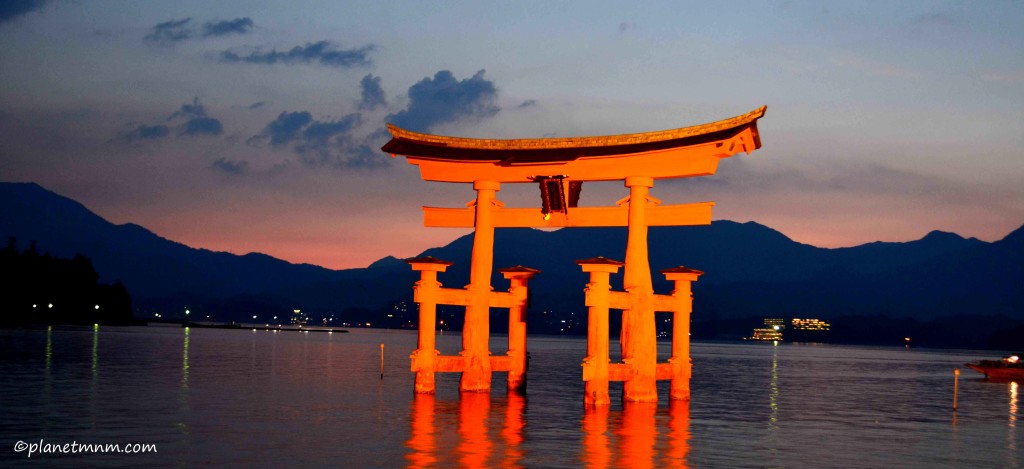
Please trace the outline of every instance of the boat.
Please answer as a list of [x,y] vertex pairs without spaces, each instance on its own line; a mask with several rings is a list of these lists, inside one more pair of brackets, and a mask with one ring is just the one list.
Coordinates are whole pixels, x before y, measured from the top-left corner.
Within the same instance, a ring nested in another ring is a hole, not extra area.
[[1021,354],[1016,354],[1004,357],[1000,360],[983,360],[977,363],[970,363],[964,365],[983,374],[988,378],[1024,381],[1024,362],[1020,358]]

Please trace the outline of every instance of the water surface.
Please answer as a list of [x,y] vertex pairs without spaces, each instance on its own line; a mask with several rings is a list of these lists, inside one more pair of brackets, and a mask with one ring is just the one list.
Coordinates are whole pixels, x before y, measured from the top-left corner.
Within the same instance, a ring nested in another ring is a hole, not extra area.
[[[493,393],[459,395],[457,374],[438,374],[438,395],[414,397],[408,357],[417,340],[409,331],[354,330],[345,334],[142,327],[128,328],[100,327],[0,331],[0,465],[185,467],[201,466],[380,467],[482,466],[527,467],[1017,467],[1024,463],[1017,383],[987,381],[969,370],[961,372],[958,411],[952,412],[953,370],[965,362],[997,356],[999,352],[982,352],[788,344],[694,343],[691,403],[668,402],[668,382],[661,383],[659,405],[620,405],[621,385],[612,384],[612,406],[606,410],[585,411],[580,365],[587,344],[583,338],[528,337],[531,360],[526,397],[506,395],[502,374],[495,374]],[[14,451],[16,441],[39,442],[55,443],[152,443],[157,454],[36,454],[30,459]],[[458,353],[460,336],[446,333],[437,339],[444,354]],[[504,338],[495,337],[490,348],[498,354],[505,349]],[[670,352],[669,342],[658,345],[663,360]],[[384,344],[384,373],[381,379],[380,344]]]

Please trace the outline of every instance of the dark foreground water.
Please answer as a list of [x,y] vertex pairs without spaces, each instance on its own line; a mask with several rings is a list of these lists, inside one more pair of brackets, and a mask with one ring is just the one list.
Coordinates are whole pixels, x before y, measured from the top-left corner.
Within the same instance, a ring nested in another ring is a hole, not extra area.
[[[600,413],[583,410],[580,364],[587,345],[583,339],[529,337],[532,360],[526,397],[505,396],[503,376],[496,374],[492,395],[458,394],[456,375],[439,375],[437,396],[414,398],[407,359],[417,340],[411,332],[358,330],[342,334],[139,327],[0,331],[0,467],[70,467],[93,466],[173,467],[215,466],[308,467],[480,467],[1020,467],[1024,461],[1017,383],[987,381],[965,369],[959,380],[959,411],[952,412],[954,369],[966,362],[995,356],[999,353],[835,346],[698,343],[693,345],[694,378],[690,404],[616,405]],[[45,444],[153,444],[158,452],[138,454],[87,453],[67,454],[16,452],[16,447],[41,443]],[[448,355],[460,349],[458,334],[439,336],[439,348]],[[380,378],[380,346],[385,344],[384,379]],[[612,383],[613,401],[618,403],[622,386]],[[504,351],[502,338],[493,339],[492,350]],[[668,356],[670,344],[663,343],[660,352]]]

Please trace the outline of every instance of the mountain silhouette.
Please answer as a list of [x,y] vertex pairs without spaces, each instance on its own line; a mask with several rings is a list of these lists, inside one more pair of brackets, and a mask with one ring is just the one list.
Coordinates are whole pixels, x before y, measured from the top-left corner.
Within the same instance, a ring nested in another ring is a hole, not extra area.
[[[657,293],[666,293],[672,289],[657,270],[683,265],[707,272],[694,285],[696,318],[737,318],[753,316],[807,316],[828,318],[854,314],[929,319],[946,316],[1001,315],[1024,321],[1024,226],[993,243],[937,231],[911,242],[875,242],[848,248],[828,249],[797,243],[774,229],[752,222],[715,221],[707,227],[652,227],[649,231],[650,260]],[[163,238],[135,224],[113,225],[78,203],[31,183],[0,183],[0,235],[15,236],[21,244],[36,241],[40,251],[63,257],[89,256],[103,282],[123,281],[140,309],[172,309],[198,303],[234,319],[256,310],[289,313],[294,309],[341,311],[357,309],[380,312],[397,302],[409,302],[416,276],[402,260],[387,256],[362,269],[333,270],[306,264],[294,264],[262,254],[237,255],[194,248]],[[496,269],[520,265],[543,270],[530,284],[533,311],[548,311],[554,318],[584,314],[583,289],[588,280],[574,260],[598,256],[623,260],[627,236],[625,228],[573,228],[554,231],[503,229],[496,230],[493,284],[498,291],[508,287]],[[472,234],[421,253],[456,263],[438,278],[447,287],[461,287],[468,284]],[[613,288],[621,288],[621,273],[612,277]]]

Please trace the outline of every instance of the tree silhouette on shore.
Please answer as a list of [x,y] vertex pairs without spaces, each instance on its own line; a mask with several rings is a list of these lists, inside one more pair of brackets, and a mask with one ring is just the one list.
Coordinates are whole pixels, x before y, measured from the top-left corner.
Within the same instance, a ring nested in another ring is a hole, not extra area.
[[39,254],[35,241],[31,242],[26,250],[18,252],[16,239],[11,237],[6,248],[0,251],[0,271],[4,280],[0,281],[0,297],[4,303],[0,311],[0,325],[57,324],[88,324],[125,325],[134,323],[130,296],[126,288],[118,281],[111,285],[98,283],[99,277],[90,259],[80,254],[70,259],[57,258],[47,254]]

